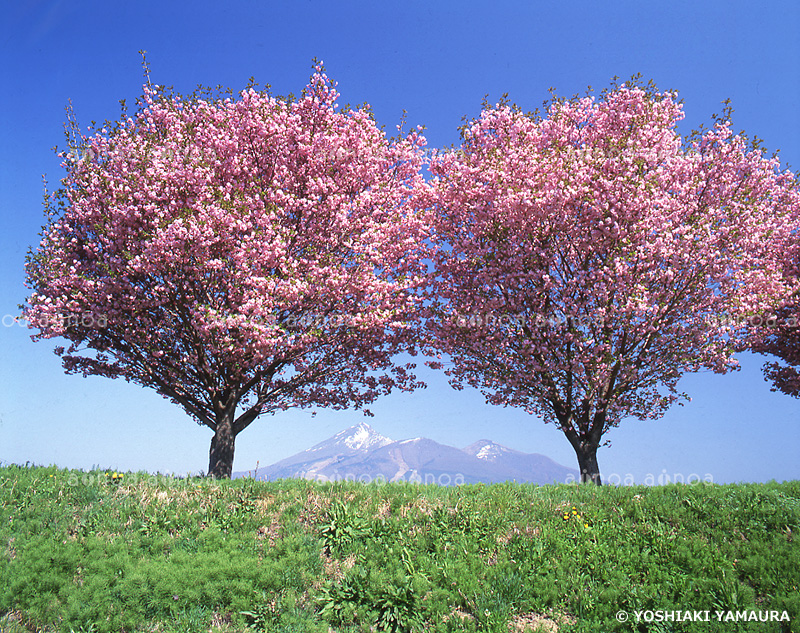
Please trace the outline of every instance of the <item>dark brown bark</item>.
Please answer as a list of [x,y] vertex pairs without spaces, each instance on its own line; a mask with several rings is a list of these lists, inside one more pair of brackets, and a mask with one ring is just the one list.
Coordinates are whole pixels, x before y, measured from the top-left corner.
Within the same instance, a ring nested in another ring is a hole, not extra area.
[[596,453],[598,446],[587,443],[586,445],[577,447],[573,444],[578,460],[579,468],[581,475],[581,483],[593,483],[597,485],[602,485],[601,477],[597,460]]
[[582,483],[593,483],[597,485],[602,485],[599,467],[596,454],[600,444],[602,424],[602,418],[597,418],[592,425],[588,433],[579,433],[565,423],[562,423],[562,429],[573,448],[577,457]]
[[215,478],[231,478],[235,447],[235,435],[233,427],[233,411],[226,411],[219,415],[216,423],[215,433],[212,439],[209,456],[208,476]]

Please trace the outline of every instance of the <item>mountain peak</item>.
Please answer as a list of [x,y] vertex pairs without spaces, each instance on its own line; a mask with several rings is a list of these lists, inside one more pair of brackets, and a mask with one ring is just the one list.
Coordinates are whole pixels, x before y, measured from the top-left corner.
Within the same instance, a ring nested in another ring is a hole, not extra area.
[[331,438],[326,443],[338,444],[343,445],[352,450],[359,451],[368,450],[386,445],[394,441],[383,436],[376,431],[367,423],[362,422],[338,433]]
[[[565,467],[542,455],[522,453],[485,439],[476,442],[463,450],[421,437],[396,442],[380,434],[363,421],[340,432],[315,446],[259,470],[255,476],[260,479],[303,478],[318,481],[350,480],[368,482],[380,478],[384,481],[399,481],[453,485],[464,483],[511,481],[542,483],[563,482],[578,475],[577,471]],[[243,472],[233,476],[244,476]]]
[[486,461],[493,462],[503,455],[512,451],[506,447],[486,439],[481,439],[465,448],[464,452],[475,457]]

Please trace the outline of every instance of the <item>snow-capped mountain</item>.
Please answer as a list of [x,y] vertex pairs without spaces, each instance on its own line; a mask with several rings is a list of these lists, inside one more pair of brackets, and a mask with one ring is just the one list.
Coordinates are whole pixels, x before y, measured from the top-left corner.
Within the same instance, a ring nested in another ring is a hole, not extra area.
[[494,462],[506,455],[516,452],[503,446],[486,439],[482,439],[462,450],[467,453],[479,458],[490,462]]
[[[283,478],[293,478],[302,477],[314,479],[325,477],[326,473],[350,457],[367,455],[373,450],[389,444],[394,441],[379,434],[369,424],[362,423],[344,430],[304,451],[264,468],[260,468],[255,475],[258,479],[273,480]],[[234,476],[243,474],[234,472]]]
[[[579,475],[576,470],[562,466],[544,455],[523,453],[487,440],[480,440],[462,450],[424,438],[395,441],[380,434],[366,423],[359,423],[308,449],[262,469],[253,474],[259,479],[303,478],[324,481],[348,479],[367,482],[378,480],[430,483],[445,485],[482,482],[487,483],[512,480],[542,484],[567,481],[571,475],[573,481]],[[239,478],[249,473],[237,472],[232,475]]]
[[394,440],[385,437],[376,432],[369,424],[362,423],[344,430],[338,433],[332,437],[312,447],[308,452],[317,452],[336,447],[346,447],[354,451],[367,451],[390,443]]
[[535,473],[538,480],[547,482],[558,481],[563,482],[570,473],[577,479],[578,471],[564,467],[544,455],[538,454],[529,454],[506,447],[485,439],[480,440],[465,448],[464,452],[486,462],[496,465],[512,476],[508,478],[523,481],[526,474]]

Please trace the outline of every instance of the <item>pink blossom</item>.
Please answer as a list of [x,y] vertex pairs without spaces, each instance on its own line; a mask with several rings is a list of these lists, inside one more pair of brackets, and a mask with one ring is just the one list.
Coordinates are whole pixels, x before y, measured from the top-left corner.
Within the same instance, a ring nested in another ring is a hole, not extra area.
[[[235,437],[260,415],[297,407],[362,408],[393,388],[410,390],[418,385],[409,367],[392,364],[395,353],[415,348],[413,335],[420,299],[416,290],[423,282],[425,222],[409,201],[424,184],[420,172],[424,139],[418,131],[389,140],[365,110],[337,111],[335,87],[318,68],[300,99],[289,102],[249,89],[234,99],[185,98],[146,87],[140,112],[82,141],[93,150],[93,160],[67,160],[60,197],[64,206],[44,235],[27,268],[31,292],[25,313],[31,323],[46,324],[33,339],[64,337],[72,343],[61,355],[67,372],[118,377],[155,389],[213,431],[209,475],[230,476]],[[62,317],[86,313],[107,316],[106,327],[89,327]]]
[[[447,372],[457,389],[467,385],[481,389],[490,403],[517,406],[558,426],[572,443],[585,478],[599,482],[596,451],[606,433],[625,418],[655,419],[684,397],[676,388],[682,374],[706,369],[723,373],[738,366],[733,355],[747,331],[748,316],[768,313],[797,283],[781,274],[781,244],[798,226],[798,190],[795,177],[731,132],[729,120],[720,119],[706,132],[684,140],[676,130],[684,111],[674,95],[634,86],[607,90],[601,97],[554,101],[543,117],[527,115],[504,104],[487,108],[465,131],[461,151],[437,155],[429,168],[434,175],[429,203],[436,211],[433,239],[438,248],[429,292],[433,349],[453,357]],[[463,315],[494,315],[472,325]]]

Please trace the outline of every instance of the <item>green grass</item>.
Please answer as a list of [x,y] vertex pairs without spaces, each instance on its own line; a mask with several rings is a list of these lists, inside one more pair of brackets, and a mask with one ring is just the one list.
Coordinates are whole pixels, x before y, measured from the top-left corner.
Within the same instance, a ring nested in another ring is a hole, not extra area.
[[[88,472],[11,466],[0,468],[0,631],[122,632],[267,631],[285,632],[450,631],[668,632],[681,631],[800,631],[800,482],[734,485],[697,484],[650,487],[535,486],[523,484],[479,485],[450,488],[404,484],[221,481],[157,477],[142,473]],[[709,610],[711,622],[636,622],[635,612]],[[717,622],[714,611],[786,611],[792,622]],[[618,611],[628,612],[628,622],[618,622]]]

